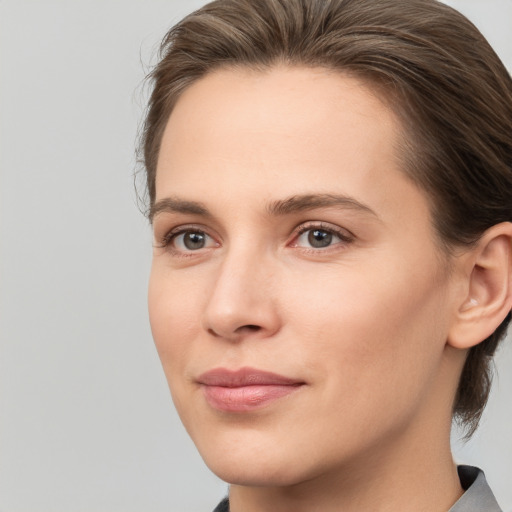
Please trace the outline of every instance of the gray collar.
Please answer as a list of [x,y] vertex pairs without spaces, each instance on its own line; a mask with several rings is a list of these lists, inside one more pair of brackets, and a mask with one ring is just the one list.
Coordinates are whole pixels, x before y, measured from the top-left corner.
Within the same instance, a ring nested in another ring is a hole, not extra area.
[[462,496],[448,512],[503,512],[498,504],[487,482],[483,471],[477,468],[469,466],[458,466],[458,472],[461,484],[465,492]]

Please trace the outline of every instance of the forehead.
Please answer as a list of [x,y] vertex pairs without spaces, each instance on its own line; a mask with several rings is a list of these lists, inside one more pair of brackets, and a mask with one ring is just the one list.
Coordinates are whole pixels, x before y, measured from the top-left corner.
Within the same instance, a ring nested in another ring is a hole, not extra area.
[[325,172],[351,169],[350,175],[355,179],[364,176],[372,169],[385,166],[399,167],[395,151],[400,125],[395,116],[379,98],[362,81],[329,70],[280,66],[262,72],[249,69],[223,69],[215,71],[195,83],[186,90],[176,104],[164,133],[157,168],[156,187],[158,196],[165,192],[162,188],[163,172],[177,186],[180,179],[190,179],[197,173],[206,173],[210,176],[225,174],[229,168],[241,175],[246,170],[246,180],[251,175],[261,181],[266,177],[274,182],[274,186],[293,169],[296,180],[304,170],[310,180],[321,179]]

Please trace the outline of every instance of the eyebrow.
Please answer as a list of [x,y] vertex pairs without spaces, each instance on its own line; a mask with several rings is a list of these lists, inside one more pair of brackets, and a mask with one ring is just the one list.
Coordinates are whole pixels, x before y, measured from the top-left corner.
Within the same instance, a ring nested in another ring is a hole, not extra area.
[[304,195],[295,195],[283,200],[272,201],[267,207],[269,215],[278,216],[321,208],[330,207],[336,207],[346,209],[354,210],[369,214],[378,218],[378,215],[370,207],[349,196],[330,194],[308,194]]
[[160,213],[168,212],[169,213],[177,213],[199,215],[208,217],[212,216],[206,207],[201,203],[193,201],[182,200],[175,197],[168,197],[158,201],[151,206],[148,217],[151,223],[153,221],[154,217]]
[[[272,216],[281,216],[320,208],[331,207],[335,207],[363,212],[369,214],[378,218],[377,214],[368,206],[349,196],[329,194],[306,194],[302,195],[296,195],[280,200],[273,201],[267,205],[267,213]],[[213,217],[212,215],[203,203],[193,201],[183,200],[176,197],[168,197],[158,201],[151,207],[148,216],[151,223],[155,216],[161,213],[178,213],[196,215],[207,217]]]

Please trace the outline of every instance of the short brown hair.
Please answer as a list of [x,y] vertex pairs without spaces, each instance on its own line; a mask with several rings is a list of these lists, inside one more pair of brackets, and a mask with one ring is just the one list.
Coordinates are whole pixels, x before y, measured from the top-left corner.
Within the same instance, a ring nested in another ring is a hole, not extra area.
[[[145,168],[150,205],[154,203],[156,167],[162,135],[173,106],[187,87],[208,73],[223,66],[241,66],[265,69],[279,62],[310,67],[324,67],[353,75],[372,85],[401,119],[403,135],[401,152],[405,173],[428,194],[439,239],[446,250],[475,243],[486,229],[498,223],[512,220],[512,80],[505,67],[477,28],[457,11],[435,0],[250,0],[216,0],[188,16],[168,32],[161,45],[160,61],[149,76],[153,87],[143,128],[140,147]],[[507,328],[511,312],[491,336],[470,350],[460,380],[454,407],[454,417],[467,427],[468,436],[476,429],[490,391],[492,357]]]

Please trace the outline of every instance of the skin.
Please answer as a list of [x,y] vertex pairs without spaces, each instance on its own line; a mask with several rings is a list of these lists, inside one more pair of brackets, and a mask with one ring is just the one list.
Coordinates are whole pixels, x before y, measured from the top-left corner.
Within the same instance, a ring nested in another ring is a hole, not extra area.
[[[393,114],[365,85],[350,77],[320,69],[277,67],[265,72],[240,69],[217,70],[189,87],[178,101],[164,133],[158,163],[153,221],[155,244],[149,291],[150,320],[155,342],[179,415],[209,468],[230,484],[231,511],[447,511],[462,493],[451,456],[449,442],[452,403],[466,351],[447,342],[461,306],[461,291],[467,286],[468,259],[448,261],[435,236],[427,197],[402,173],[396,149],[401,125]],[[234,370],[247,366],[280,374],[305,383],[296,392],[247,413],[223,412],[209,406],[197,377],[218,366]],[[334,195],[350,198],[341,204],[286,209],[281,206],[288,198],[302,196],[321,198]],[[309,231],[299,234],[301,227],[322,230],[333,238],[327,247],[310,247]],[[205,246],[193,250],[184,246],[183,230],[204,236]]]

